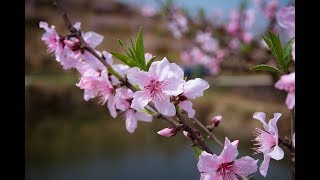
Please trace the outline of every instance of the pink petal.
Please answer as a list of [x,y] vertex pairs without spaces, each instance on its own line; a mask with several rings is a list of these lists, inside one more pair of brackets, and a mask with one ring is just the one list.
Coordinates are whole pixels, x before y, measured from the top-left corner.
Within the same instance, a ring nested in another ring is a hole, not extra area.
[[181,68],[181,67],[174,63],[170,63],[170,70],[168,74],[168,78],[175,77],[176,79],[183,80],[184,78],[184,72]]
[[112,65],[113,63],[112,54],[106,51],[102,51],[102,53],[106,61],[109,65]]
[[167,59],[165,58],[164,57],[161,61],[157,61],[152,63],[149,69],[149,71],[151,74],[152,75],[156,75],[157,79],[156,80],[162,81],[168,77],[168,73],[170,72],[170,65]]
[[152,54],[148,53],[145,53],[145,61],[148,63],[149,60],[153,57]]
[[278,138],[278,134],[277,123],[279,119],[282,115],[281,113],[274,113],[274,118],[269,121],[269,132],[271,132],[275,134],[276,136],[276,138]]
[[74,27],[75,28],[78,30],[82,29],[81,28],[81,22],[77,22],[73,25]]
[[270,157],[276,160],[280,160],[283,159],[284,155],[284,151],[278,146],[275,146],[271,152],[267,154],[270,156]]
[[224,148],[220,155],[219,154],[219,158],[220,158],[222,163],[227,163],[231,162],[237,157],[238,153],[237,147],[238,141],[234,141],[233,144],[229,142],[231,141],[226,137],[225,140]]
[[133,95],[133,99],[131,104],[131,108],[136,109],[134,110],[139,110],[144,108],[151,100],[151,98],[146,92],[142,91],[138,91]]
[[107,106],[112,117],[114,118],[118,115],[117,114],[114,101],[114,96],[112,95],[111,94],[108,98]]
[[97,92],[93,90],[85,89],[84,92],[84,100],[87,101],[91,99],[96,97],[97,96]]
[[288,93],[286,99],[285,104],[286,102],[286,104],[289,109],[293,109],[295,105],[295,92],[290,92],[292,93]]
[[165,83],[163,87],[162,88],[162,92],[166,94],[167,95],[175,96],[181,94],[183,91],[183,86],[185,81],[182,79],[178,79],[174,77],[170,77],[172,78],[167,78],[165,81]]
[[207,173],[216,171],[221,163],[217,155],[213,154],[213,155],[206,152],[207,151],[202,151],[201,155],[200,153],[198,164],[197,162],[197,167],[200,173]]
[[221,177],[218,173],[212,172],[208,172],[210,173],[202,173],[200,179],[201,180],[219,180],[223,178],[224,177]]
[[293,28],[294,30],[295,24],[295,8],[294,6],[290,6],[288,7],[284,7],[280,8],[280,9],[276,14],[276,18],[280,26],[282,26],[284,28]]
[[160,98],[157,98],[153,99],[153,101],[157,110],[162,114],[166,116],[175,116],[176,112],[176,110],[174,104],[170,102],[169,98],[159,99]]
[[256,172],[258,167],[257,168],[257,164],[258,160],[254,160],[254,159],[248,156],[245,156],[240,159],[236,160],[235,161],[233,165],[233,172],[241,176],[247,176]]
[[153,120],[153,116],[149,114],[142,112],[137,111],[135,114],[135,115],[137,119],[137,120],[147,122],[151,122]]
[[52,30],[48,27],[48,23],[43,21],[40,21],[39,23],[39,27],[45,29],[46,31],[50,31]]
[[126,111],[126,128],[129,133],[133,133],[137,127],[137,120],[135,115],[134,110],[131,109],[130,111],[130,109]]
[[93,55],[89,52],[87,51],[85,51],[82,55],[86,62],[88,62],[91,67],[98,70],[102,70],[101,71],[105,69],[105,66]]
[[197,97],[203,96],[203,91],[209,88],[209,86],[208,82],[202,79],[198,78],[195,79],[187,81],[184,87],[184,90],[183,95],[184,95],[189,98],[193,99]]
[[264,159],[262,163],[261,164],[259,169],[262,176],[266,177],[269,165],[270,160],[270,156],[265,154],[264,155]]
[[143,71],[141,71],[136,67],[132,68],[127,71],[127,77],[129,81],[129,82],[135,85],[137,85],[141,88],[143,88],[149,81],[150,77],[148,73]]
[[253,114],[253,118],[257,119],[258,120],[262,123],[263,123],[264,128],[266,131],[270,131],[269,130],[268,124],[265,122],[266,114],[264,112],[256,112]]
[[104,37],[101,35],[94,32],[90,32],[92,31],[88,32],[87,32],[82,35],[84,40],[85,40],[86,44],[87,42],[89,46],[93,48],[94,48],[100,44],[101,44],[102,40],[103,42]]
[[188,113],[188,117],[191,118],[193,118],[195,114],[195,111],[192,107],[192,103],[189,101],[186,100],[181,102],[177,105]]
[[173,127],[169,128],[165,128],[157,132],[160,136],[169,137],[171,137],[177,134],[178,131],[177,128]]

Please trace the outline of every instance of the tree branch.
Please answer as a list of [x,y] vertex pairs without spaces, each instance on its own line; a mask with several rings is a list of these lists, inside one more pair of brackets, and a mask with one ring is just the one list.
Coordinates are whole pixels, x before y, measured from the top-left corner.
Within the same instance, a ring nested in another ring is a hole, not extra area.
[[[95,50],[88,45],[84,40],[81,35],[81,31],[78,30],[73,26],[66,13],[63,9],[60,3],[60,0],[55,0],[56,4],[57,7],[62,16],[65,23],[72,35],[79,39],[81,44],[84,48],[86,50],[89,52],[98,59],[101,63],[107,67],[109,73],[110,73],[120,80],[123,84],[129,88],[134,92],[138,90],[124,78],[119,75],[105,60],[104,58],[97,54]],[[177,116],[183,127],[186,131],[190,133],[192,137],[196,140],[196,144],[193,140],[193,144],[197,145],[200,149],[207,151],[209,153],[213,154],[213,153],[206,145],[203,140],[198,137],[192,129],[192,128],[188,126],[180,114],[177,111]],[[155,111],[158,113],[157,117],[162,118],[176,127],[179,127],[180,125],[179,123],[172,119],[160,114],[156,109],[153,104],[149,103],[148,105]]]

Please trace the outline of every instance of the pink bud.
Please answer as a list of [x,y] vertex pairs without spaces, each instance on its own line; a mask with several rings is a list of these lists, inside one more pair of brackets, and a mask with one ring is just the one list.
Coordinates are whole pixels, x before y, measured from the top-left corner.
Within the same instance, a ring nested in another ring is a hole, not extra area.
[[176,135],[178,131],[178,128],[172,127],[168,127],[170,128],[165,128],[157,132],[159,135],[166,137],[171,137]]
[[211,121],[211,125],[215,127],[217,127],[222,119],[222,116],[220,115],[213,117]]

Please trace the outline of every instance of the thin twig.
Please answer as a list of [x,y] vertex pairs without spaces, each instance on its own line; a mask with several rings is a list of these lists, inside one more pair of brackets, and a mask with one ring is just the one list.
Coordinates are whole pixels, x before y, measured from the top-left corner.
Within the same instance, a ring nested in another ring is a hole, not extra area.
[[[94,49],[89,46],[84,40],[81,35],[81,32],[74,27],[68,17],[66,13],[63,9],[61,5],[59,0],[56,0],[56,5],[62,15],[64,21],[69,30],[73,35],[79,39],[81,44],[82,44],[83,48],[89,52],[105,65],[107,68],[109,73],[110,73],[120,80],[123,84],[124,85],[131,89],[134,92],[138,90],[132,85],[124,78],[119,75],[101,56],[96,53]],[[195,133],[192,129],[193,128],[189,127],[183,119],[181,115],[177,112],[177,116],[180,116],[179,120],[182,122],[184,129],[191,134],[191,136],[198,142],[194,143],[194,144],[198,146],[199,148],[208,152],[209,153],[213,154],[213,153],[206,145],[203,140],[200,139]],[[179,123],[172,119],[165,116],[159,114],[158,117],[163,119],[167,121],[173,125],[177,127],[179,127]],[[159,113],[156,109],[153,104],[149,103],[148,105],[158,113]]]
[[184,119],[181,114],[180,114],[177,110],[176,115],[178,118],[180,122],[180,123],[184,125],[184,129],[189,133],[190,133],[191,137],[197,141],[201,147],[199,147],[203,150],[204,150],[209,153],[213,154],[213,153],[204,142],[193,130],[189,127]]
[[193,117],[192,119],[195,123],[199,125],[201,129],[203,129],[208,135],[209,133],[209,137],[215,141],[221,146],[223,147],[223,143],[211,132],[210,132],[208,128],[203,125],[196,117]]

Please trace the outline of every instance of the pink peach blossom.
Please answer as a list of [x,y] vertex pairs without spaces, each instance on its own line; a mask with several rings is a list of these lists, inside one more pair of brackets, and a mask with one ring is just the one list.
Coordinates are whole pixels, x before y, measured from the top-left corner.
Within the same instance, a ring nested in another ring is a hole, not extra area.
[[256,141],[255,147],[254,149],[256,153],[263,153],[264,155],[264,159],[259,169],[261,174],[265,177],[266,177],[269,165],[270,159],[271,158],[276,160],[280,160],[283,159],[284,155],[284,151],[279,147],[278,142],[278,138],[279,138],[277,125],[276,125],[278,120],[281,116],[283,114],[279,113],[274,113],[274,118],[270,120],[268,125],[265,121],[266,115],[264,112],[255,112],[252,117],[258,120],[262,123],[265,130],[262,130],[258,128],[256,128],[255,132],[256,138],[253,140]]
[[144,108],[149,102],[153,102],[157,110],[162,114],[168,116],[175,116],[176,112],[174,104],[170,102],[170,96],[175,96],[183,92],[184,76],[184,72],[180,67],[173,63],[169,63],[167,59],[163,58],[161,61],[157,61],[152,63],[150,67],[148,72],[141,71],[136,67],[130,69],[127,75],[128,80],[133,84],[137,84],[141,90],[134,93],[133,100],[131,106],[132,109],[140,110]]
[[60,36],[56,31],[55,26],[52,25],[49,29],[49,27],[47,22],[40,21],[39,23],[39,27],[44,29],[46,32],[42,35],[41,40],[45,42],[47,46],[47,52],[50,53],[54,53],[58,62],[60,62],[60,58],[59,60],[60,54],[64,46],[63,39],[64,41],[64,37]]
[[282,27],[289,30],[289,33],[290,37],[294,37],[295,35],[295,7],[293,6],[287,6],[289,7],[284,7],[280,8],[276,14],[276,17],[277,21],[281,27]]
[[286,101],[285,101],[287,106],[289,109],[293,109],[295,105],[295,72],[292,72],[292,73],[284,75],[281,76],[280,80],[278,80],[275,84],[275,86],[277,89],[284,90],[288,93],[287,96]]
[[203,96],[203,91],[209,88],[209,86],[208,82],[200,78],[198,78],[191,80],[187,81],[183,87],[183,93],[178,95],[178,106],[187,112],[189,118],[193,118],[195,114],[195,110],[192,107],[192,102],[188,101],[188,99],[194,99],[197,97]]
[[199,157],[199,160],[197,164],[198,169],[201,174],[200,180],[219,180],[217,179],[226,180],[237,180],[239,176],[247,176],[256,172],[257,170],[257,164],[258,160],[254,160],[254,159],[248,156],[243,157],[237,160],[238,153],[237,146],[240,140],[236,140],[231,143],[229,139],[226,136],[225,140],[224,149],[218,157],[216,154],[210,154],[205,151],[203,151]]

